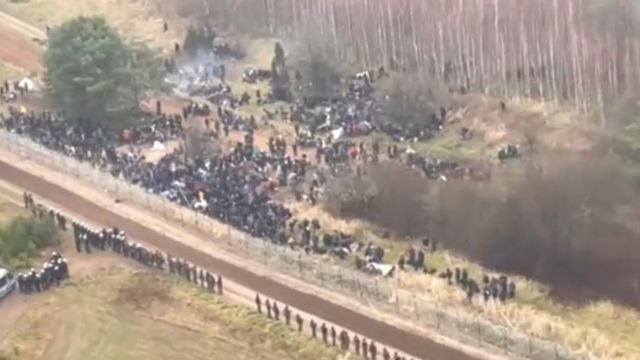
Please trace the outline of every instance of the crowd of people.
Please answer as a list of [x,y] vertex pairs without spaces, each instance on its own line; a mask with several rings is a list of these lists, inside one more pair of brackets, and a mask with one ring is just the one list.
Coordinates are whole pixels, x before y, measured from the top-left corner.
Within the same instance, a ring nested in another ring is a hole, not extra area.
[[41,268],[37,270],[34,267],[27,271],[19,273],[17,277],[17,281],[19,292],[23,294],[42,293],[55,286],[60,286],[61,282],[69,278],[69,267],[67,259],[57,252],[53,252],[48,260],[44,262]]
[[212,292],[216,291],[222,295],[223,287],[222,277],[218,274],[217,276],[194,265],[185,260],[165,254],[158,250],[150,250],[140,244],[128,241],[125,231],[115,228],[103,228],[99,230],[93,229],[75,220],[72,224],[76,249],[79,253],[83,253],[91,254],[91,249],[110,250],[114,253],[136,261],[141,264],[151,268],[170,271],[169,273],[182,277],[187,281],[195,284]]
[[496,301],[498,300],[503,303],[510,299],[514,299],[516,295],[516,285],[513,280],[509,280],[506,275],[495,276],[483,275],[482,280],[482,288],[480,287],[479,282],[470,276],[467,270],[456,267],[453,271],[449,268],[439,274],[439,277],[447,280],[448,284],[457,286],[462,289],[465,293],[469,302],[472,302],[474,297],[480,293],[485,303],[491,300]]
[[[357,269],[376,274],[392,272],[378,270],[378,265],[385,264],[384,251],[381,247],[359,241],[345,233],[323,230],[317,220],[299,219],[294,218],[288,208],[273,198],[273,191],[278,187],[292,186],[298,199],[306,198],[313,202],[319,197],[319,188],[326,180],[319,169],[310,174],[311,163],[304,155],[294,158],[288,156],[284,139],[270,140],[268,151],[263,151],[254,145],[254,134],[251,128],[247,129],[244,138],[228,151],[219,153],[209,158],[197,157],[193,159],[186,158],[180,149],[164,156],[155,163],[145,161],[144,157],[117,149],[117,139],[100,130],[91,132],[81,127],[65,121],[64,113],[31,113],[25,114],[13,112],[2,120],[2,126],[8,130],[29,137],[43,145],[99,167],[142,187],[146,190],[194,209],[260,238],[285,246],[301,249],[307,253],[335,255],[341,259],[352,253],[357,255]],[[77,239],[78,249],[104,248],[109,245],[102,242],[117,243],[117,239],[103,239],[84,234]],[[426,256],[419,250],[413,259],[409,253],[408,264],[423,268]],[[225,110],[221,121],[216,120],[213,128],[228,127],[227,121],[235,116],[233,112]],[[299,189],[304,180],[312,177],[308,195],[303,195]],[[390,158],[396,157],[398,150],[395,146],[386,150]],[[380,147],[372,144],[372,152],[376,158]],[[356,148],[360,155],[368,151],[361,145]],[[126,244],[118,248],[127,256],[128,249]],[[324,161],[332,162],[332,158],[327,151]],[[168,129],[179,129],[168,122]],[[146,253],[142,251],[143,259],[147,259]]]
[[[267,150],[255,146],[254,133],[258,125],[254,116],[242,117],[235,109],[253,100],[246,92],[240,97],[234,96],[229,86],[223,83],[219,89],[225,96],[210,98],[211,106],[193,102],[184,107],[182,115],[163,114],[159,101],[156,105],[156,117],[146,123],[131,127],[119,134],[113,134],[96,126],[87,126],[68,120],[63,112],[26,113],[14,111],[0,119],[0,127],[20,135],[27,136],[48,148],[87,162],[150,192],[203,213],[246,232],[255,237],[315,254],[331,254],[341,258],[353,253],[357,255],[356,268],[366,271],[385,262],[383,248],[365,243],[343,233],[323,229],[315,219],[294,219],[290,210],[272,195],[277,188],[288,187],[292,189],[296,199],[317,203],[327,178],[325,168],[330,174],[341,164],[360,172],[360,163],[378,162],[384,151],[378,141],[370,144],[351,142],[350,137],[375,128],[400,139],[421,138],[425,132],[434,133],[441,129],[446,119],[446,109],[441,110],[421,133],[404,133],[402,129],[391,129],[376,120],[374,82],[390,75],[382,67],[376,71],[365,71],[349,78],[347,90],[328,99],[308,98],[286,110],[279,110],[281,117],[294,125],[296,139],[289,145],[282,136],[269,138]],[[187,156],[183,147],[153,162],[149,162],[140,154],[122,149],[121,144],[143,144],[183,136],[183,121],[195,115],[205,118],[205,127],[214,137],[229,136],[230,130],[244,130],[244,137],[227,151],[221,151],[212,156]],[[433,179],[466,176],[469,170],[452,161],[429,159],[418,154],[409,147],[403,149],[391,143],[385,151],[389,160],[402,162]],[[306,135],[312,140],[316,163],[298,151]],[[413,267],[425,267],[425,254],[419,251],[407,261]],[[98,238],[90,241],[81,239],[78,245],[90,250],[92,241],[105,241]],[[210,120],[208,116],[213,108],[217,109],[217,118]],[[262,104],[264,96],[256,91],[256,103]],[[86,120],[83,124],[95,124]],[[335,128],[342,130],[336,135]]]
[[[96,229],[76,220],[71,220],[71,227],[77,252],[89,255],[96,250],[110,250],[114,253],[133,260],[148,267],[168,272],[210,292],[223,295],[223,281],[220,275],[215,275],[184,260],[156,250],[150,250],[142,245],[129,241],[125,232],[117,228],[108,228]],[[376,360],[380,358],[384,360],[406,360],[407,358],[394,351],[393,356],[389,349],[382,347],[381,352],[375,341],[360,337],[356,334],[351,335],[344,329],[338,332],[333,325],[321,324],[310,318],[308,325],[313,339],[321,339],[326,346],[338,347],[343,351],[352,351],[358,356],[362,355],[366,359]],[[59,286],[62,280],[69,278],[69,269],[66,258],[54,251],[49,260],[45,263],[40,271],[31,270],[18,276],[19,289],[22,294],[29,294],[35,292],[42,292],[55,285]],[[262,298],[258,293],[255,298],[257,313],[264,314],[271,320],[276,321],[284,320],[286,326],[293,326],[293,321],[298,332],[304,332],[305,320],[301,313],[296,313],[286,304],[281,311],[277,301]],[[38,217],[49,216],[62,230],[66,229],[67,217],[57,210],[49,209],[44,205],[36,202],[30,193],[25,192],[23,196],[25,208],[35,210],[34,215]]]
[[[27,271],[19,273],[17,277],[17,282],[20,293],[27,294],[38,293],[43,292],[55,286],[60,286],[61,282],[69,278],[69,267],[68,260],[58,252],[53,252],[47,261],[45,261],[39,269],[32,268]],[[47,216],[62,229],[66,229],[66,217],[61,213],[52,209],[47,209],[42,205],[35,202],[31,194],[25,193],[23,199],[25,208],[31,211],[34,217],[41,219]]]
[[[157,250],[151,250],[140,244],[129,241],[125,232],[117,227],[109,228],[95,229],[79,221],[73,220],[71,225],[76,251],[79,253],[90,254],[94,251],[98,250],[102,251],[109,250],[114,253],[133,260],[147,267],[169,272],[212,292],[223,293],[223,280],[221,276],[213,274],[185,260]],[[24,293],[39,292],[48,288],[54,283],[58,285],[61,280],[69,277],[69,270],[66,259],[54,251],[49,261],[44,264],[42,270],[37,272],[33,269],[26,273],[19,276],[18,281],[20,285],[22,278],[24,286],[20,286]],[[67,223],[67,217],[59,211],[53,209],[49,209],[44,205],[35,202],[32,194],[25,192],[23,196],[25,208],[32,210],[35,217],[41,218],[47,216],[64,231]]]

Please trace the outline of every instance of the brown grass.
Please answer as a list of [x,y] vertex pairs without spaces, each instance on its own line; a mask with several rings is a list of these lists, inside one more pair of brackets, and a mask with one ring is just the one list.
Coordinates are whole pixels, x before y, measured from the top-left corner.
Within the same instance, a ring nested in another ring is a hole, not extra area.
[[41,295],[15,326],[10,334],[0,342],[0,358],[11,359],[65,359],[69,360],[94,359],[142,360],[149,359],[232,359],[249,360],[259,358],[267,360],[286,359],[338,359],[339,355],[334,351],[295,333],[282,324],[270,322],[246,308],[206,294],[186,284],[160,274],[144,271],[133,272],[125,267],[118,266],[94,273],[92,278],[75,279],[63,288]]
[[143,41],[154,47],[168,52],[172,51],[174,41],[181,41],[186,26],[178,17],[169,19],[169,29],[167,33],[162,33],[163,17],[158,9],[150,7],[148,1],[138,0],[32,0],[25,2],[0,2],[0,9],[24,21],[44,30],[46,25],[55,26],[71,18],[82,15],[98,15],[103,16],[107,19],[108,23],[120,31],[124,36]]

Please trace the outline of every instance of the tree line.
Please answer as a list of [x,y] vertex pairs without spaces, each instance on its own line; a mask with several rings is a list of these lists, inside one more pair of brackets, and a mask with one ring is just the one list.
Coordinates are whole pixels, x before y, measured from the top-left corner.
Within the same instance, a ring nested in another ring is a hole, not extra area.
[[640,83],[640,41],[636,14],[640,13],[640,6],[633,1],[573,0],[382,0],[374,2],[351,0],[248,0],[239,2],[234,0],[194,0],[181,3],[184,12],[196,13],[220,25],[244,32],[275,35],[293,39],[312,40],[329,56],[371,67],[385,66],[389,68],[427,71],[456,88],[483,92],[507,98],[521,97],[542,98],[550,101],[572,103],[584,111],[595,110],[604,121],[608,108],[615,100],[637,90]]

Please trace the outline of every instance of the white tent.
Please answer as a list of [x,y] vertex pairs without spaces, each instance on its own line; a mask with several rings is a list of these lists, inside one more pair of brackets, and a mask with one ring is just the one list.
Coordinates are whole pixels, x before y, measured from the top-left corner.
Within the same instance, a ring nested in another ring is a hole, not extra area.
[[18,85],[22,88],[29,92],[38,90],[38,88],[35,82],[32,80],[26,77],[19,81]]
[[165,146],[160,142],[159,141],[154,141],[153,146],[153,148],[154,150],[163,151],[165,150]]
[[341,139],[344,135],[344,129],[341,127],[337,129],[331,131],[331,136],[333,141],[335,141]]

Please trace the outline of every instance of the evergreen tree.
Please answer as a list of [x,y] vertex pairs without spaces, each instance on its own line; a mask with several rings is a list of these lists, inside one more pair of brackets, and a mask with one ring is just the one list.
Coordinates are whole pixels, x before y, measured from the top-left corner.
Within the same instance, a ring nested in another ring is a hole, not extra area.
[[161,61],[133,61],[134,54],[138,54],[138,59],[144,57],[149,59],[150,50],[142,50],[141,46],[133,48],[124,42],[102,17],[79,17],[68,21],[51,31],[49,35],[49,44],[44,55],[46,70],[44,79],[49,93],[54,101],[76,119],[89,128],[97,126],[106,127],[117,127],[118,121],[122,121],[138,110],[139,95],[160,83],[163,68]]

